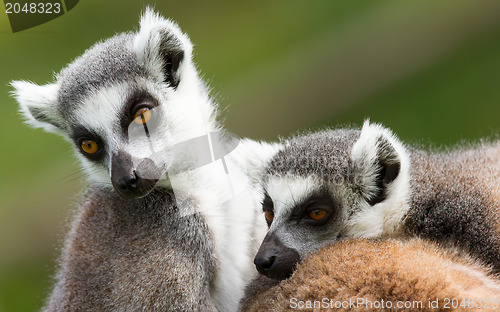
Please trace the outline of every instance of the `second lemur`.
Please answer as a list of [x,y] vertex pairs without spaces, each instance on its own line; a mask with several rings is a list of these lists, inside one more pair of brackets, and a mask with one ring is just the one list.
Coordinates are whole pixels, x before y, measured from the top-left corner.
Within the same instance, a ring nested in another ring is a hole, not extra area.
[[416,236],[442,244],[456,246],[492,267],[494,272],[500,272],[500,222],[499,218],[500,198],[500,142],[486,143],[445,152],[432,152],[405,147],[390,130],[367,121],[361,129],[344,129],[330,130],[299,136],[286,142],[284,148],[270,161],[263,183],[266,195],[262,205],[269,227],[269,231],[255,259],[256,268],[266,276],[281,279],[289,276],[297,263],[307,255],[330,243],[347,238],[383,238]]

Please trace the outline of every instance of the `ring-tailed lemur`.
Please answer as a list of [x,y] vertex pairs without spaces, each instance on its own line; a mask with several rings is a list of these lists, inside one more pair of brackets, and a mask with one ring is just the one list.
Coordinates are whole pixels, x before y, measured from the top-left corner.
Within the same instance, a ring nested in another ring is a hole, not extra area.
[[451,249],[445,250],[437,245],[417,239],[406,240],[392,239],[380,240],[350,239],[337,242],[309,255],[298,266],[296,270],[290,278],[280,281],[260,275],[247,287],[246,296],[241,303],[241,312],[288,311],[292,310],[323,311],[474,311],[483,308],[493,310],[498,308],[500,297],[500,281],[486,269],[467,256]]
[[269,227],[269,231],[255,259],[256,268],[267,276],[280,279],[289,276],[297,262],[307,254],[327,244],[346,238],[376,238],[416,236],[459,247],[491,266],[495,272],[500,272],[500,143],[483,143],[474,147],[439,153],[407,148],[387,129],[366,121],[361,130],[351,129],[329,130],[296,137],[285,143],[285,147],[276,154],[267,168],[263,183],[265,194],[263,207]]
[[72,143],[88,177],[90,185],[66,243],[55,287],[47,304],[46,311],[202,311],[234,311],[246,283],[254,274],[252,260],[266,231],[259,204],[261,193],[255,179],[266,161],[276,150],[277,146],[246,140],[236,141],[225,133],[216,119],[216,108],[192,61],[192,43],[176,24],[147,9],[141,19],[139,31],[120,34],[95,45],[61,71],[55,82],[42,86],[22,81],[13,82],[14,94],[29,124],[60,134]]

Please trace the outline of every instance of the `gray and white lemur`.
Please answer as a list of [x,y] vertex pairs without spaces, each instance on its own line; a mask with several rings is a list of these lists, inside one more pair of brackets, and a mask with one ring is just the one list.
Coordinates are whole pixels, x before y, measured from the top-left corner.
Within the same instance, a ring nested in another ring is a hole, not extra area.
[[492,267],[497,274],[500,270],[500,142],[485,143],[452,151],[435,153],[407,148],[387,129],[367,121],[361,129],[347,129],[329,130],[296,137],[285,143],[285,147],[274,156],[267,168],[263,183],[265,194],[263,207],[269,227],[269,231],[255,259],[256,268],[266,276],[281,279],[288,277],[299,260],[321,247],[345,238],[381,238],[415,236],[458,247]]
[[247,140],[236,142],[224,132],[216,119],[216,108],[192,61],[192,43],[176,24],[147,9],[141,19],[139,31],[120,34],[94,45],[60,72],[53,83],[41,86],[25,81],[13,81],[14,94],[29,124],[60,134],[72,143],[88,177],[90,184],[66,242],[55,287],[47,303],[46,311],[234,311],[247,281],[254,275],[253,258],[266,231],[265,221],[261,217],[259,184],[254,181],[264,163],[276,150],[276,146]]

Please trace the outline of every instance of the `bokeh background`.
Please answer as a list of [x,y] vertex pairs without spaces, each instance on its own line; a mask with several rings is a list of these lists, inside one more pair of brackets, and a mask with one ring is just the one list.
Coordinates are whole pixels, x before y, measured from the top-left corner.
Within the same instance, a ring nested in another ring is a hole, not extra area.
[[83,177],[67,143],[60,138],[25,126],[17,112],[16,103],[9,96],[8,82],[13,79],[25,79],[40,83],[51,81],[53,74],[95,42],[119,32],[137,29],[139,12],[149,3],[163,14],[177,21],[195,44],[195,61],[221,107],[221,116],[230,131],[244,137],[269,140],[285,137],[302,130],[349,124],[360,125],[365,117],[389,126],[406,142],[440,148],[485,137],[493,138],[500,129],[500,0],[422,0],[406,1],[394,0],[310,1],[298,0],[276,1],[263,0],[243,1],[108,1],[84,0],[62,17],[32,29],[12,34],[5,11],[0,12],[0,102],[2,110],[0,126],[0,311],[32,311],[40,309],[49,291],[61,245],[83,184]]

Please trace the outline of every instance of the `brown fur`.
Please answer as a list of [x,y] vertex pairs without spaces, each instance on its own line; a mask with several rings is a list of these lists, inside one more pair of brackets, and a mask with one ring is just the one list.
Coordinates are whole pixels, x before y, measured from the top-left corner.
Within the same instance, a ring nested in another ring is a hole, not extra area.
[[[403,241],[389,240],[380,241],[360,240],[350,240],[339,242],[318,251],[305,259],[290,278],[279,282],[260,276],[247,288],[247,297],[242,300],[242,311],[290,311],[291,298],[312,302],[326,298],[336,301],[346,301],[364,298],[373,301],[391,301],[394,305],[399,301],[422,301],[423,309],[379,309],[378,311],[466,311],[479,310],[460,307],[456,309],[444,309],[444,298],[463,300],[467,303],[468,298],[487,298],[500,300],[500,283],[493,278],[487,270],[465,256],[443,250],[434,245],[418,240]],[[303,309],[309,311],[352,311],[348,309]],[[427,302],[439,299],[439,308],[430,308]],[[377,311],[366,307],[355,311]],[[485,309],[493,312],[494,308]]]

